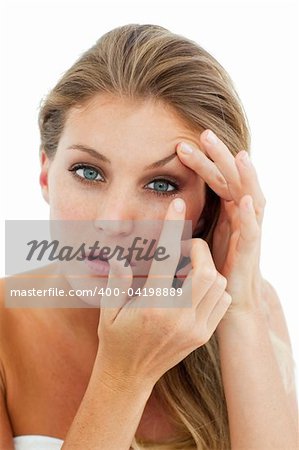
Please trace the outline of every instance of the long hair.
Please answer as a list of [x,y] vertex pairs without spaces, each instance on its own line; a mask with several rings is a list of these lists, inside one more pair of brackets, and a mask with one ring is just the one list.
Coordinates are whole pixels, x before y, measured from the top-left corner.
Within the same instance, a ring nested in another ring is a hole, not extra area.
[[[234,156],[242,149],[250,150],[250,134],[247,118],[231,78],[215,58],[195,42],[157,25],[145,24],[130,24],[113,29],[102,36],[92,47],[82,54],[70,69],[66,71],[56,85],[48,94],[41,105],[39,120],[41,139],[40,149],[44,149],[49,158],[54,158],[60,137],[70,108],[84,104],[97,94],[106,93],[133,100],[155,99],[172,107],[188,127],[200,134],[206,128],[212,129],[227,146]],[[179,431],[178,436],[175,440],[166,442],[143,442],[135,437],[132,445],[137,449],[143,448],[215,450],[229,450],[230,442],[227,411],[221,375],[217,340],[215,333],[208,342],[194,351],[160,378],[154,388],[170,419]],[[220,199],[206,184],[206,201],[201,217],[192,235],[206,240],[210,246],[214,228],[219,216]]]

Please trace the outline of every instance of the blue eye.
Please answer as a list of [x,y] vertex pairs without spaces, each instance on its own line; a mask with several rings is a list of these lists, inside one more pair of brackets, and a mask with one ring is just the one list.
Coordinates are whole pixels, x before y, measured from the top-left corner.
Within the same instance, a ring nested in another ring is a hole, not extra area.
[[69,170],[74,173],[76,177],[77,177],[83,182],[96,182],[101,181],[101,176],[98,170],[98,169],[95,168],[91,166],[84,165],[80,164],[82,165],[77,165]]
[[[170,195],[174,195],[179,191],[179,187],[176,183],[172,182],[169,181],[171,180],[163,179],[157,179],[148,184],[150,185],[153,184],[155,188],[151,189],[153,188],[149,189],[152,190],[154,194],[159,195],[169,196]],[[170,191],[167,187],[171,187]]]
[[[97,171],[91,168],[84,168],[79,170],[82,170],[84,178],[88,179],[89,180],[96,180],[98,176],[99,175]],[[78,171],[77,173],[79,174]]]

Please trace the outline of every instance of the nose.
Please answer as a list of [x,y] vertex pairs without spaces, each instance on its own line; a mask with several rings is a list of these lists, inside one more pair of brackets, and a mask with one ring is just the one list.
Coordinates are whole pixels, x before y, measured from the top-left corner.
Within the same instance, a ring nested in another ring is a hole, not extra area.
[[102,231],[105,236],[110,237],[123,237],[132,234],[134,229],[134,219],[136,219],[138,213],[134,210],[137,208],[129,202],[130,196],[125,195],[123,191],[121,195],[119,192],[114,195],[107,195],[104,200],[99,206],[96,219],[95,218],[94,225],[96,229]]
[[131,235],[133,230],[133,221],[120,219],[107,219],[103,220],[96,220],[95,222],[95,226],[97,230],[101,230],[104,234],[105,236],[112,237],[125,237]]

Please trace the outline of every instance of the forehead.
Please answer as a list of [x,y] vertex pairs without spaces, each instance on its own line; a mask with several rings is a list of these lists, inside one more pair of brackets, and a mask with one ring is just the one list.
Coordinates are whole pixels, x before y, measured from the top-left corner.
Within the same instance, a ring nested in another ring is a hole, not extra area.
[[134,146],[137,144],[164,146],[167,144],[178,142],[183,139],[188,139],[198,144],[200,133],[195,131],[184,121],[173,108],[164,102],[152,99],[132,100],[105,94],[101,94],[94,97],[83,105],[78,107],[71,108],[68,114],[63,133],[62,138],[67,140],[71,139],[73,143],[84,143],[93,146],[100,145],[101,147],[109,141],[109,147],[117,144],[118,146],[122,143]]

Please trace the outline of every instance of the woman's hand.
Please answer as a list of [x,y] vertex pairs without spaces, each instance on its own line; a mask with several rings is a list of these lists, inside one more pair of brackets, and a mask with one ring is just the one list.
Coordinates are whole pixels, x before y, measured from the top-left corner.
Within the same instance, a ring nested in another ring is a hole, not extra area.
[[[190,255],[192,267],[182,286],[182,295],[174,297],[148,296],[136,296],[129,300],[125,293],[132,283],[132,270],[130,266],[124,267],[122,262],[113,259],[109,260],[111,266],[107,288],[120,288],[119,308],[112,304],[116,300],[109,297],[102,296],[100,318],[98,330],[99,342],[99,358],[107,376],[107,382],[113,384],[115,388],[122,385],[122,379],[130,379],[136,383],[136,378],[144,382],[150,381],[153,386],[163,374],[178,363],[194,350],[208,341],[231,303],[231,298],[226,291],[226,279],[216,269],[208,245],[201,239],[190,239],[191,249]],[[152,260],[149,274],[143,289],[171,288],[174,276],[181,254],[181,238],[185,215],[185,203],[181,198],[170,202],[165,218],[157,247],[164,247],[169,258],[165,261]],[[175,211],[174,203],[180,199],[184,207],[182,212]],[[175,219],[180,221],[174,232],[169,230]]]
[[265,204],[265,199],[259,184],[256,171],[245,150],[240,151],[235,158],[224,143],[209,130],[205,130],[200,137],[200,149],[191,144],[192,153],[183,153],[184,144],[179,144],[177,153],[180,158],[181,162],[197,173],[220,197],[221,204],[220,215],[213,234],[212,253],[216,267],[223,276],[227,278],[227,291],[232,297],[232,304],[228,312],[258,311],[262,306],[262,297],[263,281],[259,267],[261,236],[261,228]]

